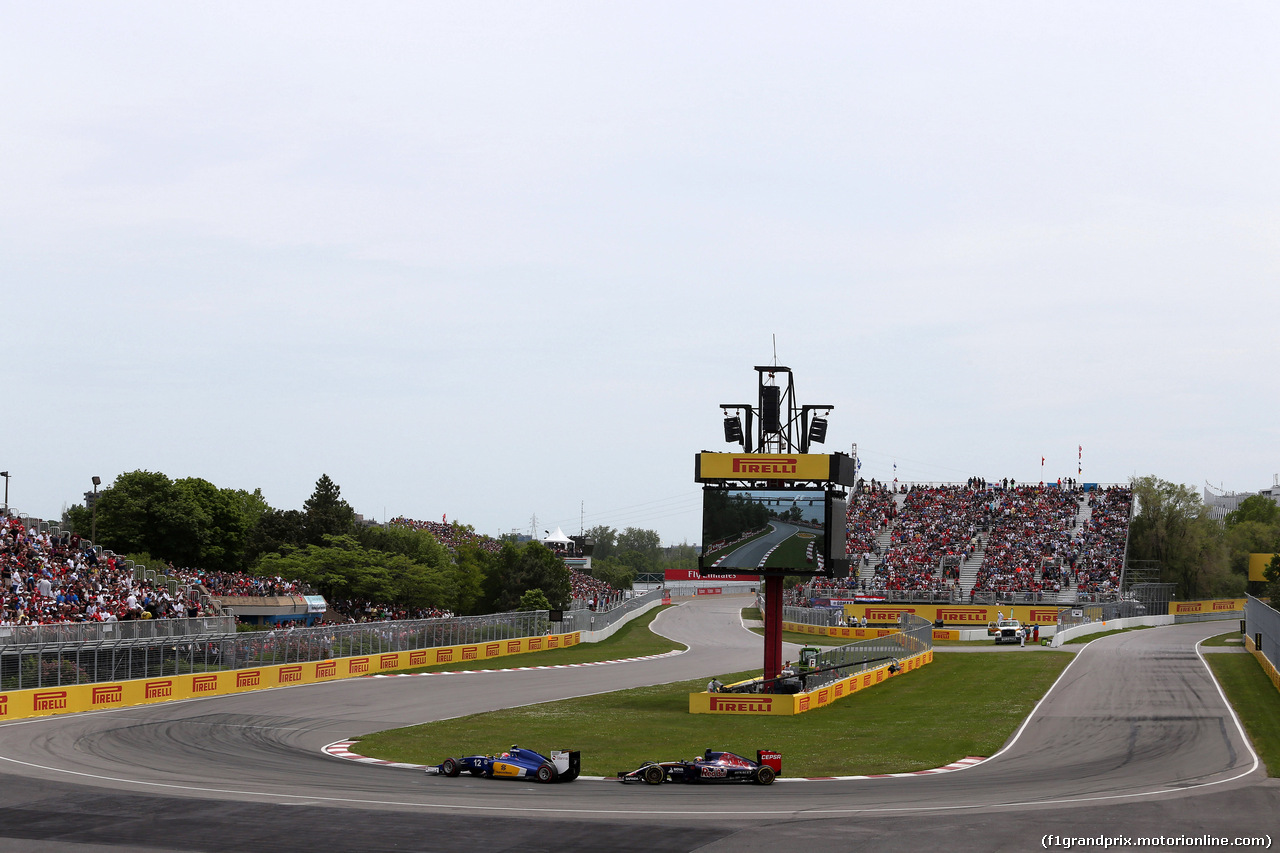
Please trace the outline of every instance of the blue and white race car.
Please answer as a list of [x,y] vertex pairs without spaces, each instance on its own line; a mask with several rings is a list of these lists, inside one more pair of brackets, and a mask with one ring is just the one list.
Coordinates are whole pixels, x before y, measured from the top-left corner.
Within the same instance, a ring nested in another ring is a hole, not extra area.
[[570,782],[578,777],[580,770],[580,751],[552,750],[549,758],[533,750],[512,746],[510,750],[497,755],[476,755],[459,758],[447,758],[440,765],[426,767],[426,774],[455,777],[465,770],[474,776],[488,778],[532,779],[541,782]]

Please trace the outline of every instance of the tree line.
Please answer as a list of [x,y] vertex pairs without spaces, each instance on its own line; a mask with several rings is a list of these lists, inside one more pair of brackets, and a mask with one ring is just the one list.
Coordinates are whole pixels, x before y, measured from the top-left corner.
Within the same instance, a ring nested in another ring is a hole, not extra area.
[[[1137,510],[1130,528],[1129,555],[1130,567],[1147,563],[1158,568],[1162,582],[1177,584],[1177,595],[1183,599],[1243,596],[1247,586],[1249,553],[1280,554],[1280,507],[1268,497],[1257,495],[1248,497],[1222,521],[1215,519],[1195,488],[1162,480],[1153,476],[1133,478],[1132,484]],[[1280,560],[1273,560],[1270,595],[1273,602],[1280,601]]]
[[592,557],[592,575],[608,582],[616,589],[630,589],[638,576],[644,574],[662,574],[668,569],[692,569],[697,567],[697,547],[686,543],[663,548],[657,531],[628,527],[621,531],[609,526],[599,525],[586,530],[585,535],[594,542]]
[[[149,566],[164,564],[213,572],[241,572],[304,581],[331,600],[363,599],[404,609],[434,608],[466,615],[521,609],[567,608],[572,596],[571,576],[562,559],[538,542],[503,542],[495,553],[471,542],[451,552],[426,530],[358,524],[356,514],[332,479],[323,474],[301,509],[271,508],[260,492],[220,488],[201,478],[171,479],[161,472],[135,471],[119,475],[89,506],[77,505],[65,511],[63,522],[83,537],[96,528],[97,544]],[[460,534],[474,534],[472,527],[454,524]]]

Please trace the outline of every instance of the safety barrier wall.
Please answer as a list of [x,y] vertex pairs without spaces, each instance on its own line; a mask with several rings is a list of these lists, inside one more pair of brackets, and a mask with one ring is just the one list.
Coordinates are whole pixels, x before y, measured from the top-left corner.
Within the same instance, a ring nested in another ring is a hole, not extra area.
[[1051,647],[1060,647],[1072,639],[1093,634],[1139,627],[1155,627],[1175,624],[1174,616],[1145,616],[1118,618],[1083,624],[1078,624],[1055,633],[1050,643]]
[[[618,623],[629,620],[640,611],[646,611],[657,604],[661,604],[665,590],[657,588],[624,600],[620,605],[604,611],[585,609],[565,612],[561,628],[562,632],[578,631],[599,633]],[[597,641],[605,637],[597,636],[592,641]]]
[[1134,628],[1139,625],[1170,625],[1180,622],[1237,619],[1244,614],[1244,598],[1221,598],[1208,601],[1171,601],[1167,607],[1154,610],[1134,601],[1109,602],[1104,605],[1082,605],[1062,608],[1057,617],[1057,632],[1053,638],[1053,646],[1059,646],[1067,640],[1085,634],[1095,634],[1099,631],[1121,628]]
[[0,692],[0,721],[132,706],[167,701],[223,695],[277,687],[293,686],[375,674],[403,669],[454,663],[462,665],[492,658],[573,646],[580,642],[579,632],[518,638],[446,647],[439,647],[230,670],[111,682],[93,683]]
[[670,597],[658,596],[644,602],[637,607],[631,608],[620,618],[614,620],[606,627],[594,630],[583,630],[579,631],[582,643],[593,643],[600,642],[612,636],[632,619],[640,616],[654,609],[671,603]]
[[894,673],[889,671],[890,661],[803,693],[790,694],[696,693],[689,695],[689,713],[764,716],[793,716],[824,707],[859,691],[873,687],[932,662],[934,653],[931,649],[897,661]]
[[1245,610],[1245,645],[1256,658],[1278,690],[1280,690],[1280,624],[1280,612],[1251,595],[1246,601]]

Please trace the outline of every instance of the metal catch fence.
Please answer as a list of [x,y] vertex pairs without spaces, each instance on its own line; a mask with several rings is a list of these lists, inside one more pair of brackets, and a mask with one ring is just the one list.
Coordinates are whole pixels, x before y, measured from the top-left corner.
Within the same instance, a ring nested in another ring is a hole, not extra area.
[[1115,600],[1095,603],[1080,603],[1058,610],[1057,628],[1059,632],[1071,627],[1115,619],[1145,616],[1164,616],[1169,614],[1170,606],[1176,588],[1175,584],[1148,583],[1132,585],[1122,597]]
[[[546,610],[481,616],[336,625],[263,631],[129,639],[100,639],[91,641],[16,643],[0,646],[0,690],[10,690],[207,672],[446,646],[463,645],[547,634],[553,628]],[[570,615],[577,617],[590,611],[577,611]]]
[[607,610],[596,610],[582,609],[565,612],[561,630],[566,633],[576,631],[599,631],[609,627],[656,600],[662,600],[665,590],[657,588],[632,597]]
[[[783,621],[815,626],[832,627],[839,624],[839,619],[843,611],[835,608],[814,608],[783,606]],[[764,612],[764,605],[762,600],[757,597],[758,606],[762,613]]]
[[0,648],[16,645],[41,645],[108,642],[121,640],[182,638],[186,639],[213,634],[235,633],[235,619],[231,616],[210,617],[151,619],[114,622],[63,623],[44,625],[24,625],[0,626]]
[[911,614],[904,614],[900,617],[899,632],[878,638],[861,640],[820,653],[817,658],[815,668],[816,672],[805,677],[803,687],[807,692],[871,668],[884,665],[886,659],[899,660],[932,649],[932,625],[929,621]]

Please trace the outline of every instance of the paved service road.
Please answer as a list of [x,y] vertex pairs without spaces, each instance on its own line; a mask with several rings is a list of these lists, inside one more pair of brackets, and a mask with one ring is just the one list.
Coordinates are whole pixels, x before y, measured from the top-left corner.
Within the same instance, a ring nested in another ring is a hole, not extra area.
[[802,842],[806,849],[949,850],[1031,850],[1045,833],[1129,835],[1242,831],[1271,827],[1280,806],[1280,788],[1265,778],[1194,646],[1198,640],[1221,632],[1221,624],[1203,623],[1120,634],[1098,640],[1080,652],[1019,733],[992,760],[967,770],[931,776],[831,782],[782,781],[770,787],[631,787],[585,780],[562,786],[430,778],[421,773],[340,761],[318,752],[330,742],[371,731],[495,708],[723,673],[759,665],[760,638],[742,629],[738,615],[744,599],[705,597],[660,614],[654,629],[691,645],[685,654],[657,660],[556,670],[403,678],[372,678],[0,725],[0,850],[98,850],[145,847],[164,850],[301,850],[462,849],[761,850]]

